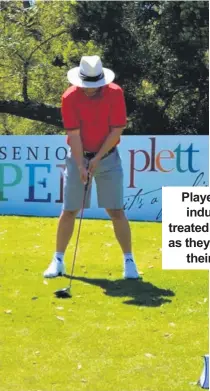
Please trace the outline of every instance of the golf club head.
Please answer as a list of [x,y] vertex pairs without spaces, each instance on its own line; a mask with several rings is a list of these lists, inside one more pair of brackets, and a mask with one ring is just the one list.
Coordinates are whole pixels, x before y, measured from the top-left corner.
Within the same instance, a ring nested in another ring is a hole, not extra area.
[[70,292],[70,288],[68,287],[66,288],[65,288],[55,291],[54,293],[57,298],[61,298],[65,299],[66,298],[70,298],[72,297]]

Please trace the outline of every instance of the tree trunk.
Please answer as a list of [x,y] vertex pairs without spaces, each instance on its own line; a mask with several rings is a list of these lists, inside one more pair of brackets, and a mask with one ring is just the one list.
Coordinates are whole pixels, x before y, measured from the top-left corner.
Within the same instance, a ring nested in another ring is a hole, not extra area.
[[34,102],[32,101],[24,102],[5,100],[0,100],[0,112],[9,114],[37,121],[40,121],[44,123],[54,125],[57,127],[63,128],[62,120],[60,110],[60,108],[51,106],[46,104]]

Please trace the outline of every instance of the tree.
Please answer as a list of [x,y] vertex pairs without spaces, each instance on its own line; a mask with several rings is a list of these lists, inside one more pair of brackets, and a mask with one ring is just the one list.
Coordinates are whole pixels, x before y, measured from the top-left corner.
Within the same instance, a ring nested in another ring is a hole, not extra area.
[[77,25],[72,33],[73,40],[81,40],[85,41],[91,39],[98,43],[102,43],[105,63],[111,66],[116,72],[118,82],[123,85],[126,92],[128,115],[130,119],[129,128],[130,132],[157,134],[192,133],[208,134],[208,61],[208,3],[204,1],[162,2],[115,2],[114,5],[107,1],[101,2],[78,2],[76,7],[77,15]]
[[208,3],[204,1],[159,1],[123,2],[99,1],[89,2],[85,1],[75,2],[71,1],[57,2],[38,2],[33,8],[24,8],[22,1],[1,2],[0,25],[1,33],[0,48],[4,58],[0,65],[0,77],[3,82],[3,88],[0,98],[0,112],[5,114],[0,123],[0,133],[11,127],[18,133],[52,133],[63,132],[60,111],[60,97],[68,85],[66,75],[68,69],[78,64],[82,55],[99,54],[102,58],[104,66],[112,68],[116,74],[116,81],[124,88],[127,105],[128,119],[127,134],[208,134]]

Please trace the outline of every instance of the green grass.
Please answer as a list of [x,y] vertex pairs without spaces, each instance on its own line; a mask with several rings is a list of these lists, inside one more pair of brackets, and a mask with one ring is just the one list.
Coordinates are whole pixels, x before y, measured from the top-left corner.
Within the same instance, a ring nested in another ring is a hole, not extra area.
[[[0,221],[0,258],[1,262],[0,303],[0,344],[1,356],[0,391],[172,391],[189,391],[197,389],[195,384],[200,376],[203,366],[202,355],[208,353],[208,271],[161,271],[161,224],[132,222],[133,246],[137,262],[144,275],[143,282],[130,282],[122,280],[122,254],[115,241],[111,221],[101,221],[87,220],[83,222],[72,290],[73,297],[67,300],[57,299],[52,295],[55,290],[67,286],[69,281],[66,277],[43,281],[42,272],[47,267],[53,253],[57,223],[57,219],[1,216]],[[66,255],[67,271],[70,271],[78,223]]]

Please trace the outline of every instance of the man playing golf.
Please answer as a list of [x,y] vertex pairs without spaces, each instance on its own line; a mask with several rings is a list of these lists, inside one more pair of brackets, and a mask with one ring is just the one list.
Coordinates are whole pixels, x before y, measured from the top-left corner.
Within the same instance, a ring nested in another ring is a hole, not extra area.
[[139,276],[132,252],[130,227],[123,210],[123,174],[121,162],[117,147],[123,130],[126,126],[126,110],[123,90],[113,82],[115,75],[113,71],[102,67],[101,59],[97,56],[82,56],[79,66],[68,71],[68,79],[72,86],[67,89],[62,97],[62,115],[64,126],[67,132],[67,142],[70,147],[66,160],[66,169],[64,175],[64,196],[63,209],[59,221],[57,235],[56,251],[48,268],[44,273],[44,277],[51,278],[65,274],[64,255],[74,228],[75,219],[82,206],[84,193],[84,185],[90,176],[90,181],[85,202],[85,208],[90,207],[91,181],[94,176],[96,184],[98,201],[98,207],[105,208],[112,221],[115,234],[124,255],[124,278],[137,279]]

